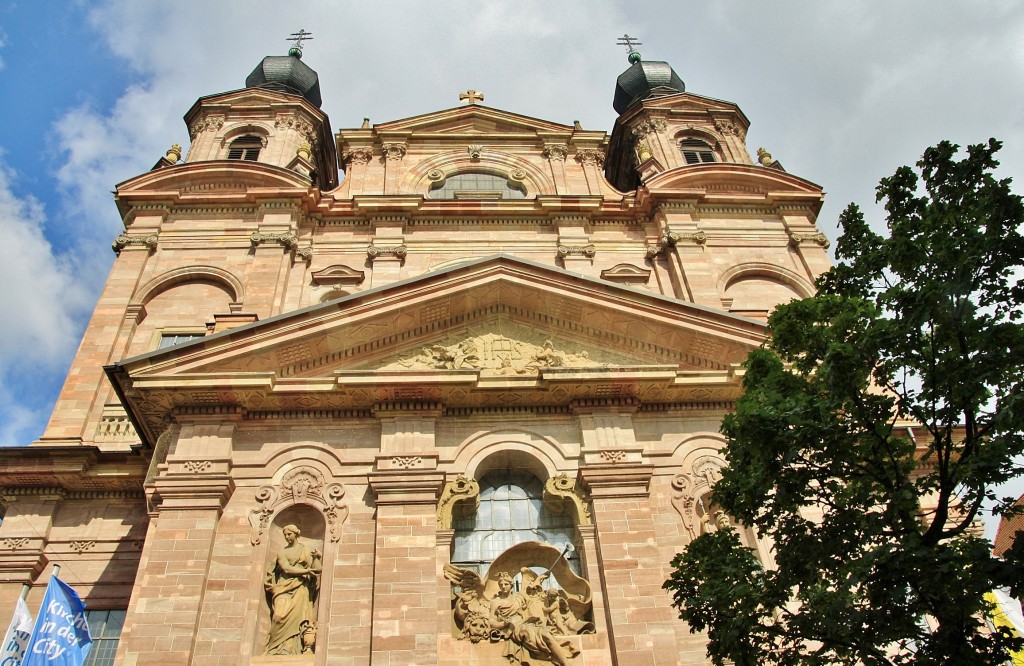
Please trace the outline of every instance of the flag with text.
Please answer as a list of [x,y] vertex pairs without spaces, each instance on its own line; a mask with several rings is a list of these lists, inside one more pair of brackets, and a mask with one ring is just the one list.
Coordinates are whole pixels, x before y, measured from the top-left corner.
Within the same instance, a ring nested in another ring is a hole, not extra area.
[[85,606],[75,591],[64,582],[53,576],[50,580],[28,646],[22,666],[81,666],[87,657],[92,641],[84,612]]

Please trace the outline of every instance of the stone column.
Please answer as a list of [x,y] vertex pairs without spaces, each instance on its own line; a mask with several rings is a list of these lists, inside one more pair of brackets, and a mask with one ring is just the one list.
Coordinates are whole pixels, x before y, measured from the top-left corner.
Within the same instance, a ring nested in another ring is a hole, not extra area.
[[[160,666],[185,665],[193,662],[211,557],[221,513],[235,487],[230,474],[231,442],[238,413],[208,414],[180,416],[181,430],[166,463],[148,489],[153,511],[132,595],[132,602],[118,649],[117,663]],[[196,663],[209,658],[201,657]]]

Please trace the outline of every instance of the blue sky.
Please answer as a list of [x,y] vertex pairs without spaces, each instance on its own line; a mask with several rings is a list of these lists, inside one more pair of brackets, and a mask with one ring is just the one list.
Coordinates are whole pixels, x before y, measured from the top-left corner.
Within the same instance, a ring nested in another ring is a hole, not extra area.
[[457,93],[471,87],[486,92],[485,104],[523,114],[610,131],[615,117],[611,104],[615,78],[628,64],[615,38],[627,32],[640,37],[644,58],[669,60],[692,92],[737,102],[752,122],[747,145],[767,147],[791,172],[823,185],[829,195],[818,226],[834,238],[839,211],[855,200],[877,221],[882,215],[873,205],[873,185],[900,165],[914,162],[924,148],[942,139],[974,144],[993,136],[1004,140],[1002,174],[1024,184],[1024,7],[1018,0],[931,3],[922,1],[839,3],[799,0],[783,3],[682,0],[637,2],[592,0],[495,2],[413,1],[380,2],[224,0],[218,2],[126,0],[58,1],[0,0],[0,85],[4,122],[0,123],[0,303],[0,445],[26,445],[40,434],[114,255],[108,246],[121,227],[110,193],[115,184],[148,169],[172,143],[189,144],[182,116],[199,96],[238,88],[263,55],[285,53],[287,35],[303,27],[313,33],[304,60],[320,73],[325,108],[335,129],[358,126],[365,115],[378,123],[458,105]]

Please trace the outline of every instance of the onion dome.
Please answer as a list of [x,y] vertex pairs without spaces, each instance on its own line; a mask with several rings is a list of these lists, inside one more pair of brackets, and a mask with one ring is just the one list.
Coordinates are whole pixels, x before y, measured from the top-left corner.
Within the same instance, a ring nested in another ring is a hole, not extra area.
[[685,84],[668,63],[660,61],[642,61],[638,52],[632,50],[628,56],[632,66],[618,76],[613,103],[613,107],[620,115],[636,104],[646,99],[685,92]]
[[262,88],[280,91],[301,96],[318,108],[322,106],[322,100],[317,73],[301,61],[301,50],[293,47],[287,56],[267,56],[262,61],[245,80],[246,88]]

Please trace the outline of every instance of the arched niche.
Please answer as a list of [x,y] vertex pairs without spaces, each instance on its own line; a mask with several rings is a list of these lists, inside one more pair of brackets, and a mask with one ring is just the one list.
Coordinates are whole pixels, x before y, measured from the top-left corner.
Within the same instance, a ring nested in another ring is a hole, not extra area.
[[182,267],[168,271],[150,280],[139,289],[131,300],[132,305],[145,305],[157,294],[174,286],[194,281],[203,281],[221,286],[228,294],[232,303],[232,310],[239,308],[244,298],[242,282],[230,272],[213,266],[200,265]]
[[317,637],[326,531],[326,522],[323,514],[316,507],[306,504],[295,504],[282,509],[274,518],[267,535],[267,547],[264,563],[263,602],[259,606],[255,654],[272,656],[313,654],[316,650]]
[[809,282],[791,270],[780,266],[761,262],[751,262],[735,266],[724,272],[719,280],[719,289],[724,306],[732,310],[743,311],[771,311],[778,305],[797,299],[809,297],[814,293],[814,288]]

